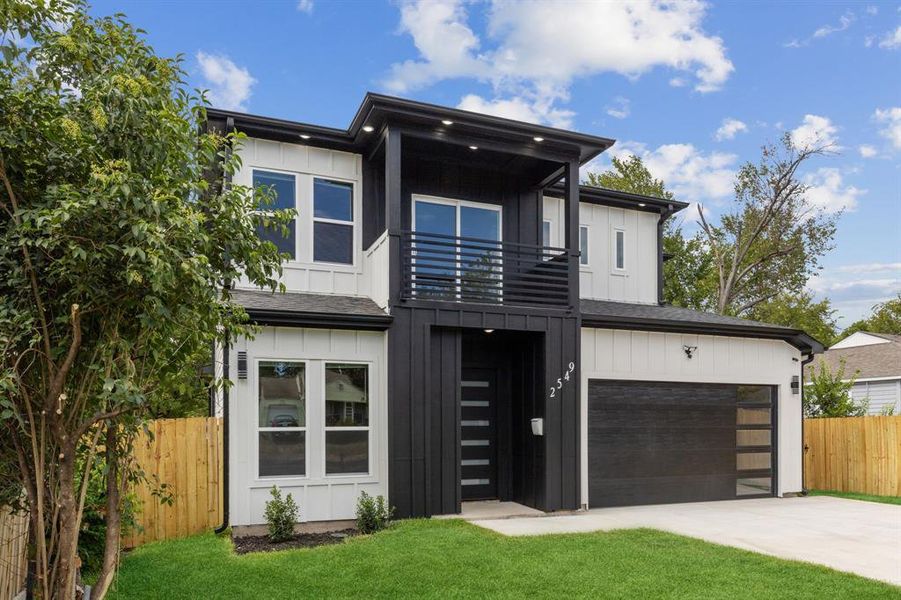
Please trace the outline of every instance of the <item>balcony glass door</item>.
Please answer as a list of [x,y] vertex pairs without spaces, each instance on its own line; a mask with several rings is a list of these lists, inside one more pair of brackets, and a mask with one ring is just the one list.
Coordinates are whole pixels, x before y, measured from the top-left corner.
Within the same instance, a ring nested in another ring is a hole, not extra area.
[[501,208],[488,205],[459,201],[431,198],[427,199],[414,199],[413,214],[414,233],[412,272],[416,296],[423,298],[493,302],[499,301],[502,266],[501,247]]

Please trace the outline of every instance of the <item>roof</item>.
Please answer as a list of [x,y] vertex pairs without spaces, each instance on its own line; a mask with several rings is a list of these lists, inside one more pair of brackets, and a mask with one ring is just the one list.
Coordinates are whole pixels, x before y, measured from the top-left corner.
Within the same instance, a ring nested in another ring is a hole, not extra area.
[[[580,184],[579,194],[581,202],[659,213],[671,210],[674,214],[690,205],[684,202],[605,188],[584,184]],[[550,187],[548,191],[551,196],[561,195],[565,192],[563,184],[559,183]]]
[[[613,139],[426,103],[367,92],[347,130],[214,108],[207,109],[208,118],[214,120],[233,119],[235,127],[251,135],[284,141],[298,141],[301,135],[308,136],[303,143],[359,152],[372,145],[389,117],[436,130],[438,134],[452,132],[447,128],[442,128],[441,121],[453,121],[453,134],[480,136],[484,139],[512,142],[521,146],[524,152],[543,154],[564,151],[570,155],[577,151],[581,163],[587,162],[614,144]],[[364,126],[374,128],[368,132]]]
[[582,322],[584,326],[620,329],[638,329],[656,331],[665,331],[773,339],[779,339],[789,343],[805,353],[811,354],[822,352],[824,348],[821,343],[801,330],[739,318],[666,305],[653,305],[581,299]]
[[887,340],[887,343],[870,344],[843,348],[829,349],[812,364],[807,369],[811,369],[825,362],[832,371],[837,370],[844,359],[845,364],[845,374],[848,379],[857,372],[858,379],[892,377],[901,378],[901,336],[888,334],[866,333]]
[[292,292],[274,293],[269,291],[232,289],[232,298],[246,310],[251,319],[259,324],[366,329],[386,330],[393,319],[371,299],[367,297]]

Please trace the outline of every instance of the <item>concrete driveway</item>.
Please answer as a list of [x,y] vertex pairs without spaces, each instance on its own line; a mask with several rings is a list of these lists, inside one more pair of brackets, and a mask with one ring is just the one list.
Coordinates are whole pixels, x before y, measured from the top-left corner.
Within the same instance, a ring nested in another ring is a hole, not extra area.
[[901,586],[901,506],[818,496],[799,498],[771,498],[697,503],[594,509],[581,513],[557,516],[496,519],[472,519],[473,523],[506,535],[516,536],[573,533],[644,527],[653,528],[788,559],[811,562]]

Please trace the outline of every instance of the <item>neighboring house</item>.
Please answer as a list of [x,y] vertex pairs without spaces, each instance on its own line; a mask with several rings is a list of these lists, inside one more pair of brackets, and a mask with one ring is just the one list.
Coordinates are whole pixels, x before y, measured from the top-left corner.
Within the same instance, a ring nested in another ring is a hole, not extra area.
[[901,336],[897,335],[863,332],[856,332],[830,347],[808,367],[808,377],[824,362],[832,372],[837,370],[844,361],[845,382],[856,375],[855,383],[851,390],[852,399],[858,404],[866,402],[869,415],[890,414],[901,414]]
[[610,139],[368,93],[347,130],[217,110],[209,110],[210,128],[242,130],[248,137],[235,183],[273,186],[279,207],[296,207],[299,212],[287,236],[262,232],[292,257],[284,266],[285,294],[273,294],[236,283],[234,295],[263,330],[254,340],[242,340],[225,351],[231,382],[226,405],[230,524],[261,524],[269,487],[276,484],[297,497],[305,522],[349,519],[361,491],[385,495],[401,517],[457,513],[468,499],[506,499],[547,511],[614,505],[711,500],[796,493],[802,489],[800,376],[803,362],[823,347],[801,331],[662,305],[662,231],[666,219],[687,204],[579,185],[579,168],[614,144]]

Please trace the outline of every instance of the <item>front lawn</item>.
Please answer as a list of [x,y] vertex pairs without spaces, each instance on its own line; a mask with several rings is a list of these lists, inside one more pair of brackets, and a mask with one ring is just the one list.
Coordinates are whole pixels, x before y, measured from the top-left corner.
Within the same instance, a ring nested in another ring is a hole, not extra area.
[[857,500],[899,505],[901,505],[901,497],[897,496],[883,496],[850,492],[843,492],[827,490],[811,490],[807,493],[812,496],[831,496]]
[[235,556],[229,539],[208,534],[188,539],[149,544],[125,556],[113,597],[117,599],[158,598],[323,598],[346,597],[379,598],[409,597],[608,598],[811,598],[898,598],[900,590],[882,583],[812,565],[787,561],[648,529],[510,539],[462,521],[407,520],[377,535],[354,538],[336,546]]

